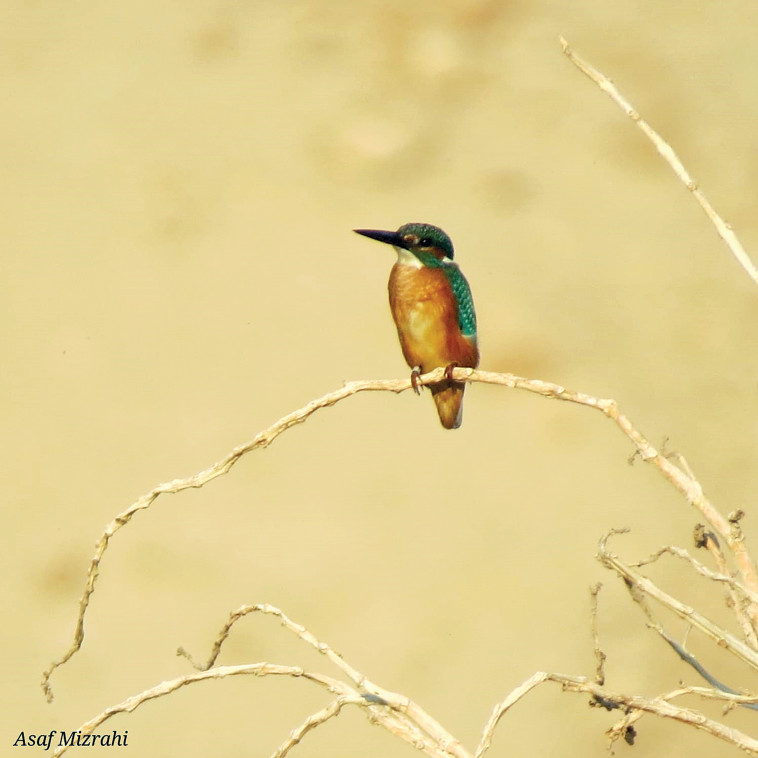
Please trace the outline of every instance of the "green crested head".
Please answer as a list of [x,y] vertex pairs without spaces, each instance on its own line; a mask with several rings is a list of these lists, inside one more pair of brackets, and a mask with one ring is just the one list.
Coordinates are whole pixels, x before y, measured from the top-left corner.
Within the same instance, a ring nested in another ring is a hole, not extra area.
[[408,223],[401,226],[396,232],[362,229],[356,229],[355,232],[373,239],[390,244],[397,248],[407,250],[412,253],[424,266],[439,267],[444,260],[454,260],[454,250],[451,238],[440,228],[426,223]]
[[405,242],[401,246],[415,253],[416,251],[429,252],[439,259],[444,257],[452,260],[454,256],[454,248],[451,239],[441,228],[426,223],[406,223],[397,230],[397,235]]

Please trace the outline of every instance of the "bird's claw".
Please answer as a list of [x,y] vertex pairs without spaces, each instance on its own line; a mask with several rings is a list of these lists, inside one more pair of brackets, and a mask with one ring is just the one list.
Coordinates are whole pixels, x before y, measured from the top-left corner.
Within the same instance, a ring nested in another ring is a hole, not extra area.
[[444,375],[447,381],[453,381],[453,370],[458,367],[458,364],[454,362],[446,365]]
[[412,388],[417,395],[421,395],[421,390],[418,382],[421,372],[419,367],[414,367],[412,370],[410,379]]

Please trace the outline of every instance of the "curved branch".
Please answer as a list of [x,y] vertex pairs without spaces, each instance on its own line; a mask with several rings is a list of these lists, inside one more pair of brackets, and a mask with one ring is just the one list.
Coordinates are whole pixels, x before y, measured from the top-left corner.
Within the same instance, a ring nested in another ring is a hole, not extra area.
[[[221,679],[233,676],[247,675],[262,676],[273,675],[303,678],[313,681],[332,693],[338,694],[344,704],[353,703],[366,707],[365,701],[348,686],[339,680],[319,674],[305,671],[300,667],[277,665],[279,664],[259,663],[217,667],[204,671],[191,673],[171,680],[164,681],[136,695],[131,696],[119,703],[109,707],[93,718],[83,724],[79,729],[84,734],[90,734],[99,726],[114,716],[121,713],[131,713],[146,702],[168,695],[183,687],[211,679]],[[54,758],[63,754],[67,750],[67,745],[61,745],[53,753]]]
[[[84,621],[99,575],[100,563],[113,536],[139,512],[148,509],[160,495],[178,493],[191,488],[199,488],[230,471],[240,458],[256,449],[265,448],[288,429],[304,422],[314,413],[361,392],[380,391],[400,393],[412,388],[410,379],[349,381],[340,388],[315,399],[278,420],[251,440],[237,447],[211,466],[190,477],[171,480],[157,486],[139,498],[109,523],[96,544],[95,553],[90,563],[84,590],[79,603],[79,612],[72,644],[64,654],[44,671],[41,684],[48,701],[52,701],[53,695],[50,679],[54,671],[69,660],[81,648],[84,638]],[[676,465],[652,445],[620,411],[615,400],[599,398],[582,392],[571,391],[560,385],[540,380],[523,378],[513,374],[457,368],[452,373],[456,381],[499,385],[530,392],[547,398],[569,402],[598,410],[615,423],[636,448],[636,454],[659,470],[689,502],[697,508],[730,547],[735,555],[745,586],[749,592],[758,592],[758,576],[745,546],[741,531],[734,530],[731,523],[704,496],[701,485],[690,473]],[[417,384],[426,385],[441,381],[445,375],[445,369],[439,368],[420,377]],[[758,621],[758,609],[752,604],[751,613],[754,621]]]

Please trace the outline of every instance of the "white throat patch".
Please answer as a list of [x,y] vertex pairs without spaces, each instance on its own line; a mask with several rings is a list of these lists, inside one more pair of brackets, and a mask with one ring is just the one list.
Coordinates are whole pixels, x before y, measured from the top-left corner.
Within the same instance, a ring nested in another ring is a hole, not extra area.
[[421,268],[424,266],[419,259],[412,253],[406,249],[395,246],[393,246],[398,256],[398,263],[405,265],[408,265],[414,268]]

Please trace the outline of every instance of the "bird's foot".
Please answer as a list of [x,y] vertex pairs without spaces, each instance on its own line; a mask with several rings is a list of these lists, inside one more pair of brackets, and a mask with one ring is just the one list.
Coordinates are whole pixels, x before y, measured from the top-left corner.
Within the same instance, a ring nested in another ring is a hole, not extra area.
[[458,364],[454,362],[446,365],[444,375],[447,381],[453,381],[453,370],[458,367]]
[[421,388],[419,387],[418,380],[421,374],[421,370],[420,367],[414,367],[412,370],[410,379],[412,388],[417,395],[421,395]]

